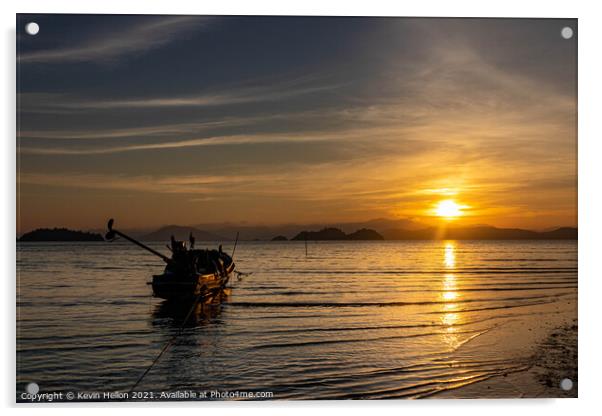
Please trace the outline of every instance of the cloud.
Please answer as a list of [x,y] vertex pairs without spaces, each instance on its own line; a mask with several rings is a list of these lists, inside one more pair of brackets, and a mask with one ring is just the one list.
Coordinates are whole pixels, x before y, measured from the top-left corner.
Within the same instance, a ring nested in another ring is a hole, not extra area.
[[178,123],[139,127],[111,129],[87,130],[31,130],[19,131],[17,134],[19,138],[27,138],[57,140],[81,140],[114,139],[161,136],[164,135],[194,133],[209,129],[224,127],[229,127],[250,124],[259,120],[260,118],[233,118],[219,120],[191,123]]
[[[252,198],[262,197],[312,201],[326,201],[339,197],[351,198],[358,197],[365,198],[367,187],[389,187],[398,191],[405,186],[399,180],[411,174],[394,168],[402,163],[414,165],[417,155],[409,155],[401,158],[399,156],[379,158],[380,163],[376,164],[369,160],[341,160],[310,164],[306,163],[296,163],[272,168],[266,172],[260,173],[242,167],[231,173],[170,175],[164,174],[131,175],[118,173],[104,174],[93,174],[82,172],[56,173],[50,172],[22,172],[17,179],[20,185],[50,186],[86,189],[105,189],[162,194],[182,194],[206,197],[219,195],[221,199],[229,196]],[[364,178],[357,178],[357,170],[363,171]],[[389,171],[388,177],[381,174]]]
[[292,98],[336,90],[349,84],[347,83],[333,83],[324,82],[317,84],[315,78],[305,76],[282,82],[273,82],[268,84],[244,85],[234,85],[214,91],[183,95],[155,96],[97,99],[73,97],[64,94],[31,92],[19,94],[19,111],[33,113],[63,113],[105,110],[133,110],[223,106],[264,102],[273,102],[284,101]]
[[249,136],[241,135],[239,136],[222,136],[156,143],[138,144],[114,146],[107,146],[88,148],[54,147],[49,148],[39,147],[19,146],[19,152],[23,154],[54,155],[94,155],[146,150],[170,149],[190,147],[194,147],[218,145],[229,145],[249,143],[266,143],[278,141],[277,137],[259,136]]
[[75,174],[31,173],[21,173],[18,178],[18,183],[23,184],[88,189],[103,189],[142,192],[177,194],[198,194],[223,193],[225,185],[232,186],[259,181],[269,181],[272,177],[268,175],[197,175],[175,176],[153,175],[139,175],[129,176],[117,174],[112,175],[79,173]]
[[237,145],[250,144],[275,143],[304,143],[329,141],[371,140],[380,135],[386,136],[386,131],[379,129],[354,129],[346,131],[326,132],[319,131],[304,133],[275,133],[217,136],[151,143],[110,146],[103,144],[99,147],[41,147],[19,146],[18,151],[22,154],[61,155],[80,155],[107,154],[146,150],[157,150],[209,146]]
[[173,17],[150,17],[143,19],[141,23],[133,23],[109,34],[103,33],[99,36],[90,38],[80,43],[54,49],[34,51],[17,55],[18,63],[63,63],[86,62],[101,62],[112,61],[133,54],[140,54],[165,45],[176,39],[181,35],[194,30],[203,29],[215,21],[216,17],[175,16]]

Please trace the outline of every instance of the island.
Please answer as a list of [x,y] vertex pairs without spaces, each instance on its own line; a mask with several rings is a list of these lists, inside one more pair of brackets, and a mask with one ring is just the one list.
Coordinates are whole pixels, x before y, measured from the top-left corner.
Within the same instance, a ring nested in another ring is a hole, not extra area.
[[373,230],[365,228],[356,231],[350,234],[344,233],[341,229],[329,227],[331,228],[324,228],[319,231],[303,231],[297,234],[292,240],[341,240],[384,240],[384,237],[377,232]]
[[286,237],[282,235],[279,235],[274,237],[270,240],[273,241],[288,241],[287,237]]
[[80,242],[103,241],[105,240],[100,234],[81,231],[76,231],[65,228],[55,228],[51,229],[47,228],[40,228],[42,229],[37,229],[24,234],[17,240],[20,242]]

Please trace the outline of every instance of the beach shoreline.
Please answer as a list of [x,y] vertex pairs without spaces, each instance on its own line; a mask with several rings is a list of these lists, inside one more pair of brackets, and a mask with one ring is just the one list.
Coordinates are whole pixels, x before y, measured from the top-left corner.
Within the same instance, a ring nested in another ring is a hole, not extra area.
[[[432,399],[455,398],[541,398],[578,398],[578,321],[575,317],[572,322],[566,323],[550,331],[545,339],[537,343],[535,350],[529,360],[531,365],[523,371],[508,373],[452,390],[433,395]],[[571,379],[573,388],[565,391],[561,386],[562,379]]]
[[[533,369],[534,374],[542,387],[544,391],[533,397],[544,398],[554,398],[558,397],[567,398],[578,398],[578,320],[574,318],[573,323],[557,329],[551,333],[544,343],[540,344],[534,357],[535,365]],[[572,388],[566,391],[559,386],[563,379],[568,379],[572,381]]]

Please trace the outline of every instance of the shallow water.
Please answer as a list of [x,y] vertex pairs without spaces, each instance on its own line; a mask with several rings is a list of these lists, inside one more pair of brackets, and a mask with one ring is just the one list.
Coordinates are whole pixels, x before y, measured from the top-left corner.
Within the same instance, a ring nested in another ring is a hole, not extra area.
[[[220,305],[200,307],[177,339],[137,387],[136,391],[168,391],[273,392],[273,399],[324,399],[430,397],[440,392],[514,372],[527,370],[536,341],[561,322],[577,318],[577,243],[573,241],[423,241],[404,242],[309,242],[306,258],[304,242],[240,242],[236,250],[237,270],[254,273],[239,280],[233,279],[230,292]],[[20,243],[17,249],[17,399],[28,382],[38,382],[41,391],[128,391],[178,329],[188,309],[167,307],[160,299],[151,298],[147,281],[163,267],[160,260],[127,243]],[[150,244],[160,251],[164,244]]]

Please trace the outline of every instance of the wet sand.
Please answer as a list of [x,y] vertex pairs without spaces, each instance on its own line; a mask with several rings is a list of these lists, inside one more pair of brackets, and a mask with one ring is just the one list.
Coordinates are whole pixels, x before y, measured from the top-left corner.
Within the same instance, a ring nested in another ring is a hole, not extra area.
[[[508,372],[481,382],[465,386],[458,389],[446,391],[430,397],[435,398],[578,398],[578,319],[573,319],[569,322],[548,332],[547,337],[537,343],[533,354],[529,357],[527,365],[523,371]],[[573,383],[572,388],[568,391],[561,388],[561,381],[566,378],[570,379]]]
[[[534,372],[543,389],[536,397],[578,397],[578,371],[577,367],[578,359],[578,324],[576,318],[572,324],[559,329],[553,332],[539,348],[534,358],[535,362]],[[570,379],[573,383],[572,389],[568,391],[559,388],[560,382],[565,378]]]

